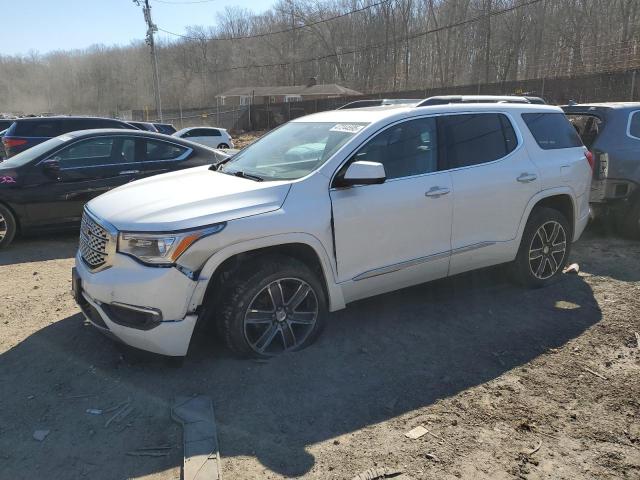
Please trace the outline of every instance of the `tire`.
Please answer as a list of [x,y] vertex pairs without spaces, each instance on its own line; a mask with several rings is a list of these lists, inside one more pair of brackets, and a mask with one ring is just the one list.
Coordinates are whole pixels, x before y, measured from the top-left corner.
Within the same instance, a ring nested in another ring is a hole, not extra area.
[[0,204],[0,249],[6,248],[13,240],[17,232],[17,224],[14,216],[12,212],[7,208],[4,205]]
[[554,208],[540,207],[533,210],[526,224],[516,258],[512,265],[512,273],[515,280],[522,285],[531,288],[540,288],[548,285],[554,281],[566,265],[571,250],[572,230],[565,216]]
[[[223,298],[221,305],[220,327],[226,344],[235,353],[244,357],[269,358],[285,352],[299,350],[311,344],[323,330],[328,314],[327,302],[323,287],[317,275],[305,264],[295,259],[279,255],[258,259],[258,265],[252,262],[251,269],[237,274]],[[291,306],[299,301],[298,306]]]
[[222,143],[217,146],[218,149],[229,149],[229,145],[225,143]]
[[629,238],[640,240],[640,198],[637,198],[634,203],[624,216],[618,217],[618,229],[621,234]]

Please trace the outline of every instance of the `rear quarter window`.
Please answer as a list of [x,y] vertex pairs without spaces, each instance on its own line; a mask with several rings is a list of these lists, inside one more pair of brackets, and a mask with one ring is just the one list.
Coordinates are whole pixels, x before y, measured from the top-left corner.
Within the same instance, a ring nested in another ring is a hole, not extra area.
[[583,145],[582,141],[576,130],[563,113],[523,113],[522,117],[540,148],[547,150],[579,147]]
[[26,137],[55,137],[61,134],[60,127],[60,123],[56,121],[51,121],[43,120],[41,121],[32,121],[16,122],[11,135]]
[[630,114],[628,132],[630,136],[640,139],[640,111],[635,111]]

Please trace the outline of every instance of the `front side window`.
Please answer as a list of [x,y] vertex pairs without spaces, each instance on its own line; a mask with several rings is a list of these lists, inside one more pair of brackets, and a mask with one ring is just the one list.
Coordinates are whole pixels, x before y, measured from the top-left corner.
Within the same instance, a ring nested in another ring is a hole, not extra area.
[[112,151],[115,139],[106,137],[99,137],[101,138],[90,139],[78,142],[58,152],[55,157],[59,162],[61,168],[74,168],[103,165],[111,163]]
[[510,121],[505,115],[492,113],[482,113],[480,114],[467,114],[443,116],[438,119],[441,131],[443,158],[447,167],[451,169],[480,164],[497,160],[505,156],[515,149],[517,145],[517,138]]
[[571,124],[563,113],[523,113],[522,117],[532,134],[540,148],[547,150],[579,147],[583,145],[582,141],[575,128]]
[[433,172],[438,169],[437,135],[436,122],[434,118],[422,118],[404,122],[393,126],[378,134],[366,144],[355,154],[354,161],[369,161],[383,164],[387,179],[401,178]]
[[292,180],[305,176],[323,164],[341,147],[351,138],[365,127],[367,123],[353,122],[290,122],[264,136],[238,153],[219,170],[224,173],[239,174],[245,173],[266,180]]

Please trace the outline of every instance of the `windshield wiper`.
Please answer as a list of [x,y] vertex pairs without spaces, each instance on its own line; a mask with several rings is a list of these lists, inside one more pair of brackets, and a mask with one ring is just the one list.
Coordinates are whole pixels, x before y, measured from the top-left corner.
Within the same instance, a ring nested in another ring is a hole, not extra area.
[[225,173],[231,175],[232,175],[243,178],[249,179],[260,182],[264,181],[264,178],[254,174],[247,173],[241,170],[236,170],[238,171],[221,171],[221,173]]

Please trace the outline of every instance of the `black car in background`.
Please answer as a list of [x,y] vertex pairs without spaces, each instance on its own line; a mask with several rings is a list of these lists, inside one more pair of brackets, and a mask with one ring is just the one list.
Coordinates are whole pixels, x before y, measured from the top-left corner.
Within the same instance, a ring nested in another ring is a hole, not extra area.
[[640,240],[640,102],[612,102],[574,105],[562,107],[565,113],[582,139],[585,146],[591,151],[594,161],[594,171],[590,199],[592,213],[594,217],[612,220],[622,233]]
[[[154,124],[149,122],[133,121],[128,121],[126,122],[134,128],[141,130],[153,132],[159,132],[159,131]],[[159,133],[163,133],[165,132],[161,132]]]
[[113,188],[138,179],[162,173],[198,166],[217,163],[229,157],[223,152],[180,139],[156,133],[119,129],[103,129],[72,132],[43,142],[5,161],[0,164],[0,249],[7,246],[18,232],[25,233],[36,230],[59,229],[78,225],[81,219],[84,204],[93,198]]
[[167,135],[171,135],[177,131],[175,127],[171,124],[165,123],[153,123],[159,133],[162,133]]
[[2,141],[7,158],[30,148],[49,139],[69,132],[88,129],[110,128],[127,129],[134,129],[136,128],[122,121],[108,118],[94,117],[76,117],[67,116],[63,117],[34,117],[14,119],[2,138]]

